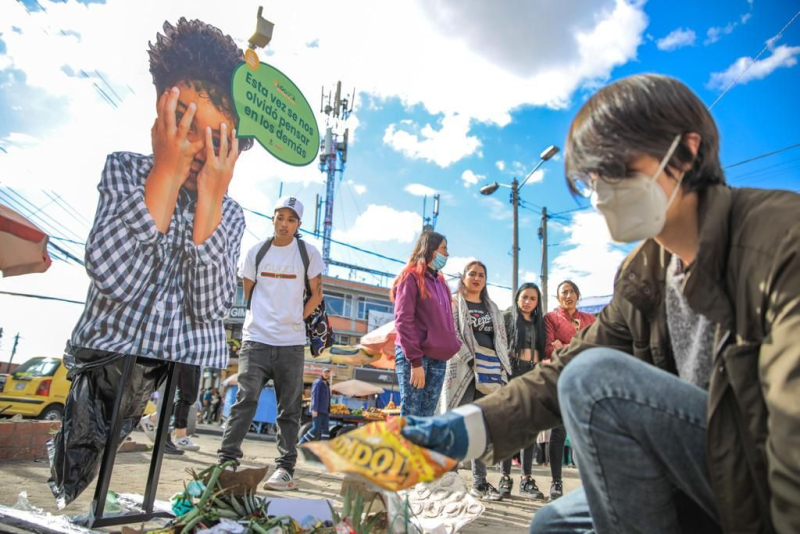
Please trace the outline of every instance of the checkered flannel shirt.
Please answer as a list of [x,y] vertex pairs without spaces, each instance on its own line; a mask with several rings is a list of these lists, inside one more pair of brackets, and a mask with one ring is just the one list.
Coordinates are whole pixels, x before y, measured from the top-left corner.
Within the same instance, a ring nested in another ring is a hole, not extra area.
[[91,280],[86,307],[69,341],[72,346],[154,358],[217,368],[226,368],[228,360],[228,349],[223,320],[232,304],[237,286],[236,271],[245,221],[241,207],[228,196],[224,197],[221,223],[201,246],[195,245],[192,238],[196,195],[182,188],[167,233],[163,234],[157,228],[144,202],[144,185],[152,167],[152,157],[118,151],[108,156],[99,187],[100,198],[94,223],[86,247],[86,268]]

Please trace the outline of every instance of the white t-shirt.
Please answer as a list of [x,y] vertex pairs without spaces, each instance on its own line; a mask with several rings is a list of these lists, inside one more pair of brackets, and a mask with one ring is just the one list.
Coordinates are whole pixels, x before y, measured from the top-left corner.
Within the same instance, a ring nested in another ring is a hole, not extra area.
[[[253,341],[274,346],[291,346],[306,345],[306,334],[303,316],[303,295],[305,287],[304,268],[296,238],[289,245],[281,247],[272,244],[257,269],[255,265],[256,255],[266,241],[262,241],[248,251],[239,268],[239,276],[256,282],[250,309],[247,313],[243,329],[243,341]],[[318,249],[305,242],[309,258],[308,279],[312,280],[323,272],[324,264]]]

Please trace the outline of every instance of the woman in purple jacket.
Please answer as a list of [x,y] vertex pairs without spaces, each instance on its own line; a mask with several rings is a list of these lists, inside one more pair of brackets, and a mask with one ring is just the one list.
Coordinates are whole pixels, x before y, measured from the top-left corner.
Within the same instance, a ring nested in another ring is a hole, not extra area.
[[441,272],[448,258],[447,243],[443,235],[433,232],[422,232],[404,270],[397,277],[391,291],[391,297],[395,304],[396,350],[396,370],[401,396],[401,416],[432,416],[438,403],[444,380],[447,360],[457,353],[461,345],[456,335],[452,312],[450,290]]

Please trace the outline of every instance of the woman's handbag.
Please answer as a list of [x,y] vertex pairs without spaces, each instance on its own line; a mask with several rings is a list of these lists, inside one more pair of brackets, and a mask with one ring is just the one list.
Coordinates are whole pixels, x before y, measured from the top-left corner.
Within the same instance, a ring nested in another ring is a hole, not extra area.
[[508,381],[506,373],[502,366],[501,361],[495,351],[480,346],[476,348],[473,370],[475,374],[475,384],[476,390],[484,394],[488,394],[493,392],[505,385]]

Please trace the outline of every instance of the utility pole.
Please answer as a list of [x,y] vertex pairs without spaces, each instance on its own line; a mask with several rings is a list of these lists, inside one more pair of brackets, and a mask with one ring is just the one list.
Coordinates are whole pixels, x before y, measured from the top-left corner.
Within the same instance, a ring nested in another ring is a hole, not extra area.
[[11,365],[16,352],[20,336],[20,335],[21,334],[17,333],[14,339],[14,343],[9,361],[6,368],[6,374],[10,373]]
[[512,183],[512,187],[513,223],[513,234],[512,245],[513,249],[512,254],[513,261],[512,262],[512,298],[515,298],[518,288],[518,283],[519,241],[519,219],[518,215],[519,207],[519,181],[515,178]]
[[547,208],[543,206],[542,210],[541,227],[540,229],[542,241],[542,272],[541,276],[542,286],[542,301],[543,311],[547,314],[548,282],[548,254],[547,231],[547,221],[548,217],[547,212]]
[[[560,151],[556,145],[551,145],[542,152],[538,162],[521,183],[515,178],[511,185],[495,182],[484,186],[479,189],[482,195],[492,195],[500,186],[512,189],[513,221],[513,251],[512,255],[513,261],[512,284],[512,290],[515,296],[518,288],[519,235],[518,237],[519,223],[518,212],[520,200],[519,193],[522,188],[541,166],[545,162],[549,160]],[[540,239],[545,233],[544,242],[543,272],[542,277],[543,284],[542,291],[542,303],[546,310],[547,295],[546,268],[546,208],[542,210],[543,226],[539,228],[539,233]]]

